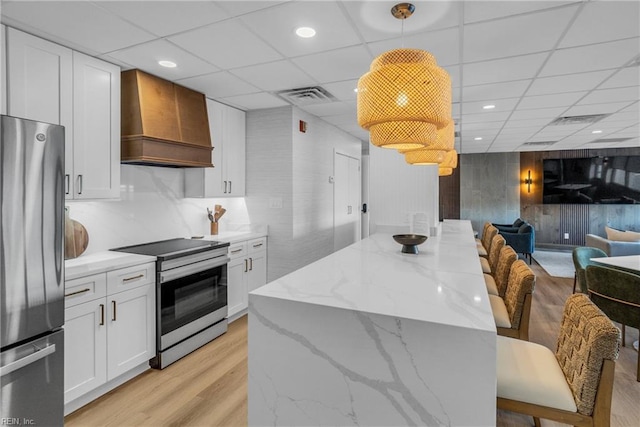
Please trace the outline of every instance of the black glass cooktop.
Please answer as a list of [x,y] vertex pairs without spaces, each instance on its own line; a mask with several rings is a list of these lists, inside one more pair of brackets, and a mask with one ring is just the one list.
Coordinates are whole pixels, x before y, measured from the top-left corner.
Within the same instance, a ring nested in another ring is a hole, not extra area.
[[200,252],[229,246],[229,242],[225,242],[180,238],[160,241],[111,249],[116,251],[167,258],[187,255]]

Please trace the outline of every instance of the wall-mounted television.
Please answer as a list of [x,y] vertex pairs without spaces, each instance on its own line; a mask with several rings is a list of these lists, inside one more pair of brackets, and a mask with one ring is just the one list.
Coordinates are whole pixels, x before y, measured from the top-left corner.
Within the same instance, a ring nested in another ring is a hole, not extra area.
[[606,156],[604,157],[549,159],[543,159],[543,204],[640,204],[640,156]]

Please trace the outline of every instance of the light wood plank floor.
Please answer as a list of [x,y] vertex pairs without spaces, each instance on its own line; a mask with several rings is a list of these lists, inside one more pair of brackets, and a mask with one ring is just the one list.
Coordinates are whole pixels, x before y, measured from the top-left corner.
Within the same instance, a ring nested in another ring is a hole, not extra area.
[[[85,426],[243,426],[247,424],[247,321],[246,316],[231,324],[227,333],[209,344],[162,371],[150,370],[66,417],[65,425],[69,427]],[[532,267],[537,277],[531,317],[530,340],[554,349],[564,300],[571,294],[573,279],[552,278],[534,262]],[[630,344],[638,338],[638,329],[627,328],[627,347],[621,348],[619,359],[616,364],[611,423],[613,427],[640,426],[640,383],[636,382],[637,353]],[[497,426],[533,426],[532,418],[498,410]],[[543,420],[542,426],[558,426],[563,425]]]

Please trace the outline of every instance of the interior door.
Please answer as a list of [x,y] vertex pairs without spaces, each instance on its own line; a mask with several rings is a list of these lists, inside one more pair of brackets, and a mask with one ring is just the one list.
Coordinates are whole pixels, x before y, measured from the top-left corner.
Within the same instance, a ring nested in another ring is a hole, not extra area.
[[361,185],[360,162],[358,159],[336,152],[334,158],[334,251],[339,250],[355,242],[360,239],[361,232],[360,227],[360,189]]

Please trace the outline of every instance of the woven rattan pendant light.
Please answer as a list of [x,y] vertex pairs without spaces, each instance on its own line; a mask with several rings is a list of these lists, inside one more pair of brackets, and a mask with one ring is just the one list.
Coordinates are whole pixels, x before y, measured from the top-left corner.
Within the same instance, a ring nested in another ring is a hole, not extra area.
[[[370,132],[370,141],[375,146],[400,149],[414,149],[424,147],[435,141],[438,129],[443,128],[451,119],[451,82],[448,73],[437,65],[435,58],[428,52],[417,49],[406,49],[402,48],[383,53],[372,62],[369,72],[363,75],[358,82],[357,103],[357,113],[359,125]],[[399,19],[405,19],[413,13],[414,6],[408,3],[401,3],[392,8],[392,14]]]
[[[453,151],[455,140],[455,126],[453,120],[449,120],[445,127],[439,130],[435,140],[429,146],[413,150],[398,150],[405,155],[406,162],[413,165],[419,165],[440,164],[444,162],[448,153]],[[457,156],[456,158],[456,165],[457,167]],[[450,167],[456,167],[454,166],[447,166]]]

